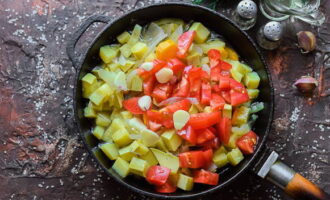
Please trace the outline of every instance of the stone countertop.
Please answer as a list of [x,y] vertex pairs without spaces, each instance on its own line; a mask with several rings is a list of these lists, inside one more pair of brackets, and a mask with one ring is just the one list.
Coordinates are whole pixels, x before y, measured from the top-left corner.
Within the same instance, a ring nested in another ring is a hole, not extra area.
[[[71,33],[91,14],[102,14],[116,17],[131,9],[158,2],[165,2],[160,0],[4,0],[0,0],[0,169],[0,199],[33,199],[37,200],[42,199],[52,200],[59,199],[106,199],[110,200],[121,199],[131,200],[136,199],[152,199],[135,193],[125,188],[106,175],[91,158],[82,144],[73,121],[73,108],[72,95],[75,71],[65,53],[65,47]],[[323,1],[321,9],[326,13],[327,21],[322,27],[311,27],[303,25],[304,29],[313,31],[317,36],[317,50],[311,54],[303,55],[296,46],[296,37],[289,31],[292,26],[287,26],[287,33],[280,48],[271,52],[264,52],[271,71],[275,89],[275,118],[267,144],[270,149],[274,149],[280,153],[281,159],[328,192],[330,192],[330,166],[329,162],[330,142],[330,65],[330,32],[329,27],[330,1]],[[199,199],[289,199],[281,190],[269,183],[258,178],[253,174],[248,173],[239,178],[235,183],[223,190]],[[308,74],[314,76],[321,82],[312,98],[301,96],[292,85],[297,78]],[[101,26],[92,26],[77,49],[83,51],[96,33],[100,30]],[[218,10],[228,16],[237,1],[228,4],[220,3]],[[253,38],[258,27],[266,21],[263,17],[259,16],[257,26],[248,32]]]

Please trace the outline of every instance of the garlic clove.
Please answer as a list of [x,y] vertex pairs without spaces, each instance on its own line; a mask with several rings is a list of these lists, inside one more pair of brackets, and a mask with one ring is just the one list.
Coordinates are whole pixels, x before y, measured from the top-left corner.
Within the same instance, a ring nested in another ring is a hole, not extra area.
[[179,110],[177,111],[173,114],[173,118],[174,126],[176,130],[180,130],[186,125],[190,118],[190,116],[188,112],[183,110]]
[[298,44],[299,46],[303,51],[303,53],[307,53],[313,51],[315,49],[316,45],[316,39],[315,35],[311,32],[307,31],[301,31],[297,33]]
[[141,110],[145,111],[149,110],[149,109],[151,106],[151,97],[147,95],[143,96],[138,100],[138,106],[139,106]]
[[154,66],[153,63],[154,62],[146,62],[142,64],[141,63],[140,68],[141,68],[147,71],[148,71],[152,70]]
[[173,76],[173,70],[168,68],[162,68],[162,69],[158,71],[155,75],[158,82],[161,83],[165,83],[169,81]]
[[295,82],[294,85],[300,92],[305,93],[312,93],[317,86],[318,85],[318,81],[314,78],[310,76],[303,76]]

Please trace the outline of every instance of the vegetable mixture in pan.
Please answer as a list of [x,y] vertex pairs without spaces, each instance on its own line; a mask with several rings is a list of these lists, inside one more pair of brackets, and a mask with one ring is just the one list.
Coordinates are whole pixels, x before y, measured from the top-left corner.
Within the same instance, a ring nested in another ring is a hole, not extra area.
[[196,22],[186,23],[179,19],[161,19],[142,27],[137,24],[131,32],[124,32],[117,37],[118,43],[102,46],[99,53],[102,63],[82,78],[83,90],[83,97],[89,100],[84,112],[85,117],[95,121],[95,126],[92,131],[93,135],[101,141],[99,147],[110,160],[114,160],[112,168],[123,178],[129,175],[140,176],[154,186],[156,191],[162,193],[172,193],[179,189],[188,191],[193,189],[194,184],[217,185],[221,178],[218,173],[220,168],[229,165],[236,166],[244,159],[244,155],[253,154],[258,140],[257,134],[252,131],[251,127],[257,118],[256,113],[264,108],[263,102],[251,102],[258,97],[260,77],[247,65],[239,61],[239,56],[219,38],[211,33],[202,23]]

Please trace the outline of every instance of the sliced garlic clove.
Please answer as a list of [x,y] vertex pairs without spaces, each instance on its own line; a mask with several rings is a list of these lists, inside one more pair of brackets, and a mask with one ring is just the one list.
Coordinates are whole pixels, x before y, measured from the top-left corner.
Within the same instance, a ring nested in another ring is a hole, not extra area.
[[173,70],[172,70],[168,68],[162,68],[162,69],[158,71],[155,75],[156,75],[156,78],[159,83],[165,83],[169,81],[173,76]]
[[154,62],[146,62],[142,64],[141,63],[140,68],[141,68],[147,71],[148,71],[152,70],[154,66],[153,63]]
[[151,97],[146,95],[144,96],[142,96],[138,101],[138,106],[139,106],[141,110],[146,111],[150,108],[151,104]]
[[174,126],[176,130],[180,130],[186,125],[190,118],[190,116],[188,112],[183,110],[179,110],[177,111],[173,114],[173,118]]

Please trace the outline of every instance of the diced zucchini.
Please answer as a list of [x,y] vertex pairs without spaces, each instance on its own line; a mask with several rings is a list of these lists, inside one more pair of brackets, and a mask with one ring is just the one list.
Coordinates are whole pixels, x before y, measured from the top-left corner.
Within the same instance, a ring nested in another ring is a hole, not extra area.
[[111,72],[116,72],[118,68],[119,69],[120,68],[120,64],[118,63],[112,63],[110,64],[107,65],[108,70],[109,68]]
[[262,102],[256,102],[252,103],[251,107],[250,114],[256,113],[264,109],[264,103]]
[[231,149],[233,149],[237,147],[236,142],[239,137],[237,135],[233,134],[231,134],[228,144],[225,144],[225,146]]
[[118,47],[116,46],[105,45],[107,46],[102,46],[100,49],[100,50],[99,54],[101,58],[104,63],[109,63],[117,56],[118,52]]
[[104,127],[100,126],[96,126],[93,131],[93,135],[100,140],[101,138],[102,140],[102,137],[105,131]]
[[231,119],[232,117],[232,106],[229,104],[225,104],[224,107],[222,114],[224,118],[225,117]]
[[244,76],[244,77],[243,81],[245,85],[246,85],[248,89],[254,89],[258,88],[260,82],[260,78],[258,74],[255,72],[250,72],[248,73]]
[[128,42],[128,41],[130,38],[130,34],[126,31],[117,36],[117,39],[119,43],[123,44],[127,42]]
[[154,155],[151,151],[149,151],[145,154],[144,155],[140,155],[139,157],[147,162],[149,166],[153,166],[158,164],[158,161]]
[[113,71],[109,71],[102,69],[100,69],[98,74],[100,78],[108,84],[113,91],[115,88],[114,81],[116,73],[112,72]]
[[146,44],[141,42],[137,42],[132,48],[131,51],[136,59],[140,59],[144,57],[144,55],[148,50],[148,48]]
[[124,72],[120,71],[121,72],[117,72],[117,74],[115,76],[114,80],[114,84],[120,92],[121,91],[125,91],[129,88],[127,88],[126,75]]
[[200,61],[201,59],[200,60],[200,56],[199,54],[195,52],[196,53],[193,53],[189,55],[186,57],[188,65],[191,65],[196,66],[196,67],[201,65]]
[[83,97],[85,98],[89,98],[89,97],[99,86],[96,76],[90,73],[87,73],[82,79],[82,83]]
[[241,151],[237,148],[233,149],[227,154],[227,156],[228,160],[231,165],[235,166],[241,162],[244,158],[244,157]]
[[231,76],[236,80],[236,81],[241,82],[242,78],[243,78],[243,74],[242,74],[234,68],[230,69]]
[[106,130],[102,138],[103,141],[109,142],[113,141],[112,138],[113,133],[114,133],[124,127],[125,127],[125,122],[120,118],[114,118],[111,124]]
[[156,143],[156,148],[161,150],[165,152],[168,152],[169,151],[166,146],[163,140],[162,139],[160,140]]
[[155,156],[158,161],[160,165],[168,168],[171,169],[172,172],[175,173],[178,171],[179,167],[179,158],[168,152],[166,153],[157,149],[152,148],[150,149]]
[[136,157],[133,157],[131,161],[130,162],[129,166],[130,172],[136,175],[140,176],[145,177],[147,171],[149,166],[148,167],[148,163],[144,160],[140,159]]
[[130,126],[131,130],[138,134],[140,134],[143,142],[147,147],[150,147],[156,145],[156,144],[160,138],[158,134],[148,129],[147,128],[141,120],[137,118],[133,118],[128,120],[128,125]]
[[187,191],[191,191],[193,189],[194,181],[192,177],[188,176],[185,175],[180,173],[178,178],[177,187],[183,190]]
[[250,108],[243,106],[240,107],[235,109],[232,120],[232,124],[234,125],[238,125],[239,126],[243,124],[247,123],[249,115],[250,109]]
[[135,76],[131,79],[131,83],[130,87],[129,87],[131,91],[142,91],[143,87],[143,82],[141,78],[137,75]]
[[127,145],[131,143],[132,141],[131,137],[130,136],[130,135],[126,129],[126,128],[123,127],[121,128],[112,134],[112,140],[120,147],[126,146]]
[[191,114],[195,114],[199,112],[195,105],[194,104],[192,105],[191,106],[188,112]]
[[131,50],[131,46],[127,43],[123,45],[120,47],[121,56],[122,55],[127,58],[130,57],[131,53],[132,53]]
[[96,113],[92,106],[90,106],[90,104],[84,108],[84,117],[89,118],[96,118]]
[[102,112],[100,113],[98,113],[96,119],[96,125],[105,127],[109,126],[111,122],[110,115],[108,113]]
[[131,60],[126,60],[125,65],[120,65],[120,69],[124,72],[126,72],[130,69],[135,65],[135,62]]
[[194,22],[190,28],[189,30],[192,31],[196,31],[196,36],[194,37],[194,41],[197,43],[201,43],[205,42],[208,38],[210,34],[210,32],[202,23],[198,22]]
[[113,143],[104,143],[99,146],[100,148],[108,158],[112,160],[116,160],[117,159],[119,154],[118,151],[118,147]]
[[245,134],[251,130],[251,128],[249,124],[247,123],[245,124],[244,124],[238,127],[233,126],[231,130],[232,134],[233,134],[239,137],[243,136]]
[[209,50],[214,49],[221,51],[224,49],[225,45],[225,43],[223,41],[219,40],[211,40],[213,41],[209,41],[204,44],[201,45],[202,49],[205,55],[206,54],[207,54]]
[[129,162],[135,155],[132,151],[131,153],[131,149],[130,146],[125,146],[127,147],[124,147],[120,149],[119,148],[118,154],[119,152],[119,157]]
[[119,157],[118,157],[112,167],[113,170],[119,175],[123,178],[125,178],[129,173],[129,163],[123,159]]
[[122,103],[124,99],[123,93],[120,91],[118,91],[114,93],[114,97],[113,102],[114,107],[118,108],[118,109],[122,108]]
[[160,26],[167,24],[171,24],[184,25],[184,21],[182,19],[172,18],[163,18],[154,22],[155,23]]
[[229,160],[228,162],[227,156],[227,152],[226,149],[222,146],[214,152],[213,157],[213,161],[218,168],[219,166],[219,168],[224,166],[228,164]]
[[257,89],[247,89],[248,94],[250,99],[254,99],[258,97],[259,93],[259,90]]
[[127,43],[131,45],[132,46],[137,43],[139,39],[141,34],[142,28],[140,25],[137,24],[135,25],[130,38]]
[[129,119],[133,118],[133,114],[131,112],[127,111],[121,111],[120,114],[123,118],[124,119]]
[[106,101],[113,92],[113,91],[107,83],[104,83],[96,90],[90,95],[90,99],[95,105],[99,106],[102,102]]
[[137,141],[134,141],[134,142],[130,144],[131,152],[132,152],[138,155],[144,155],[149,151],[148,147],[147,147],[143,144]]
[[162,140],[163,140],[167,147],[170,151],[176,151],[181,144],[182,144],[182,140],[180,136],[178,136],[175,132],[175,130],[166,130],[161,136]]

